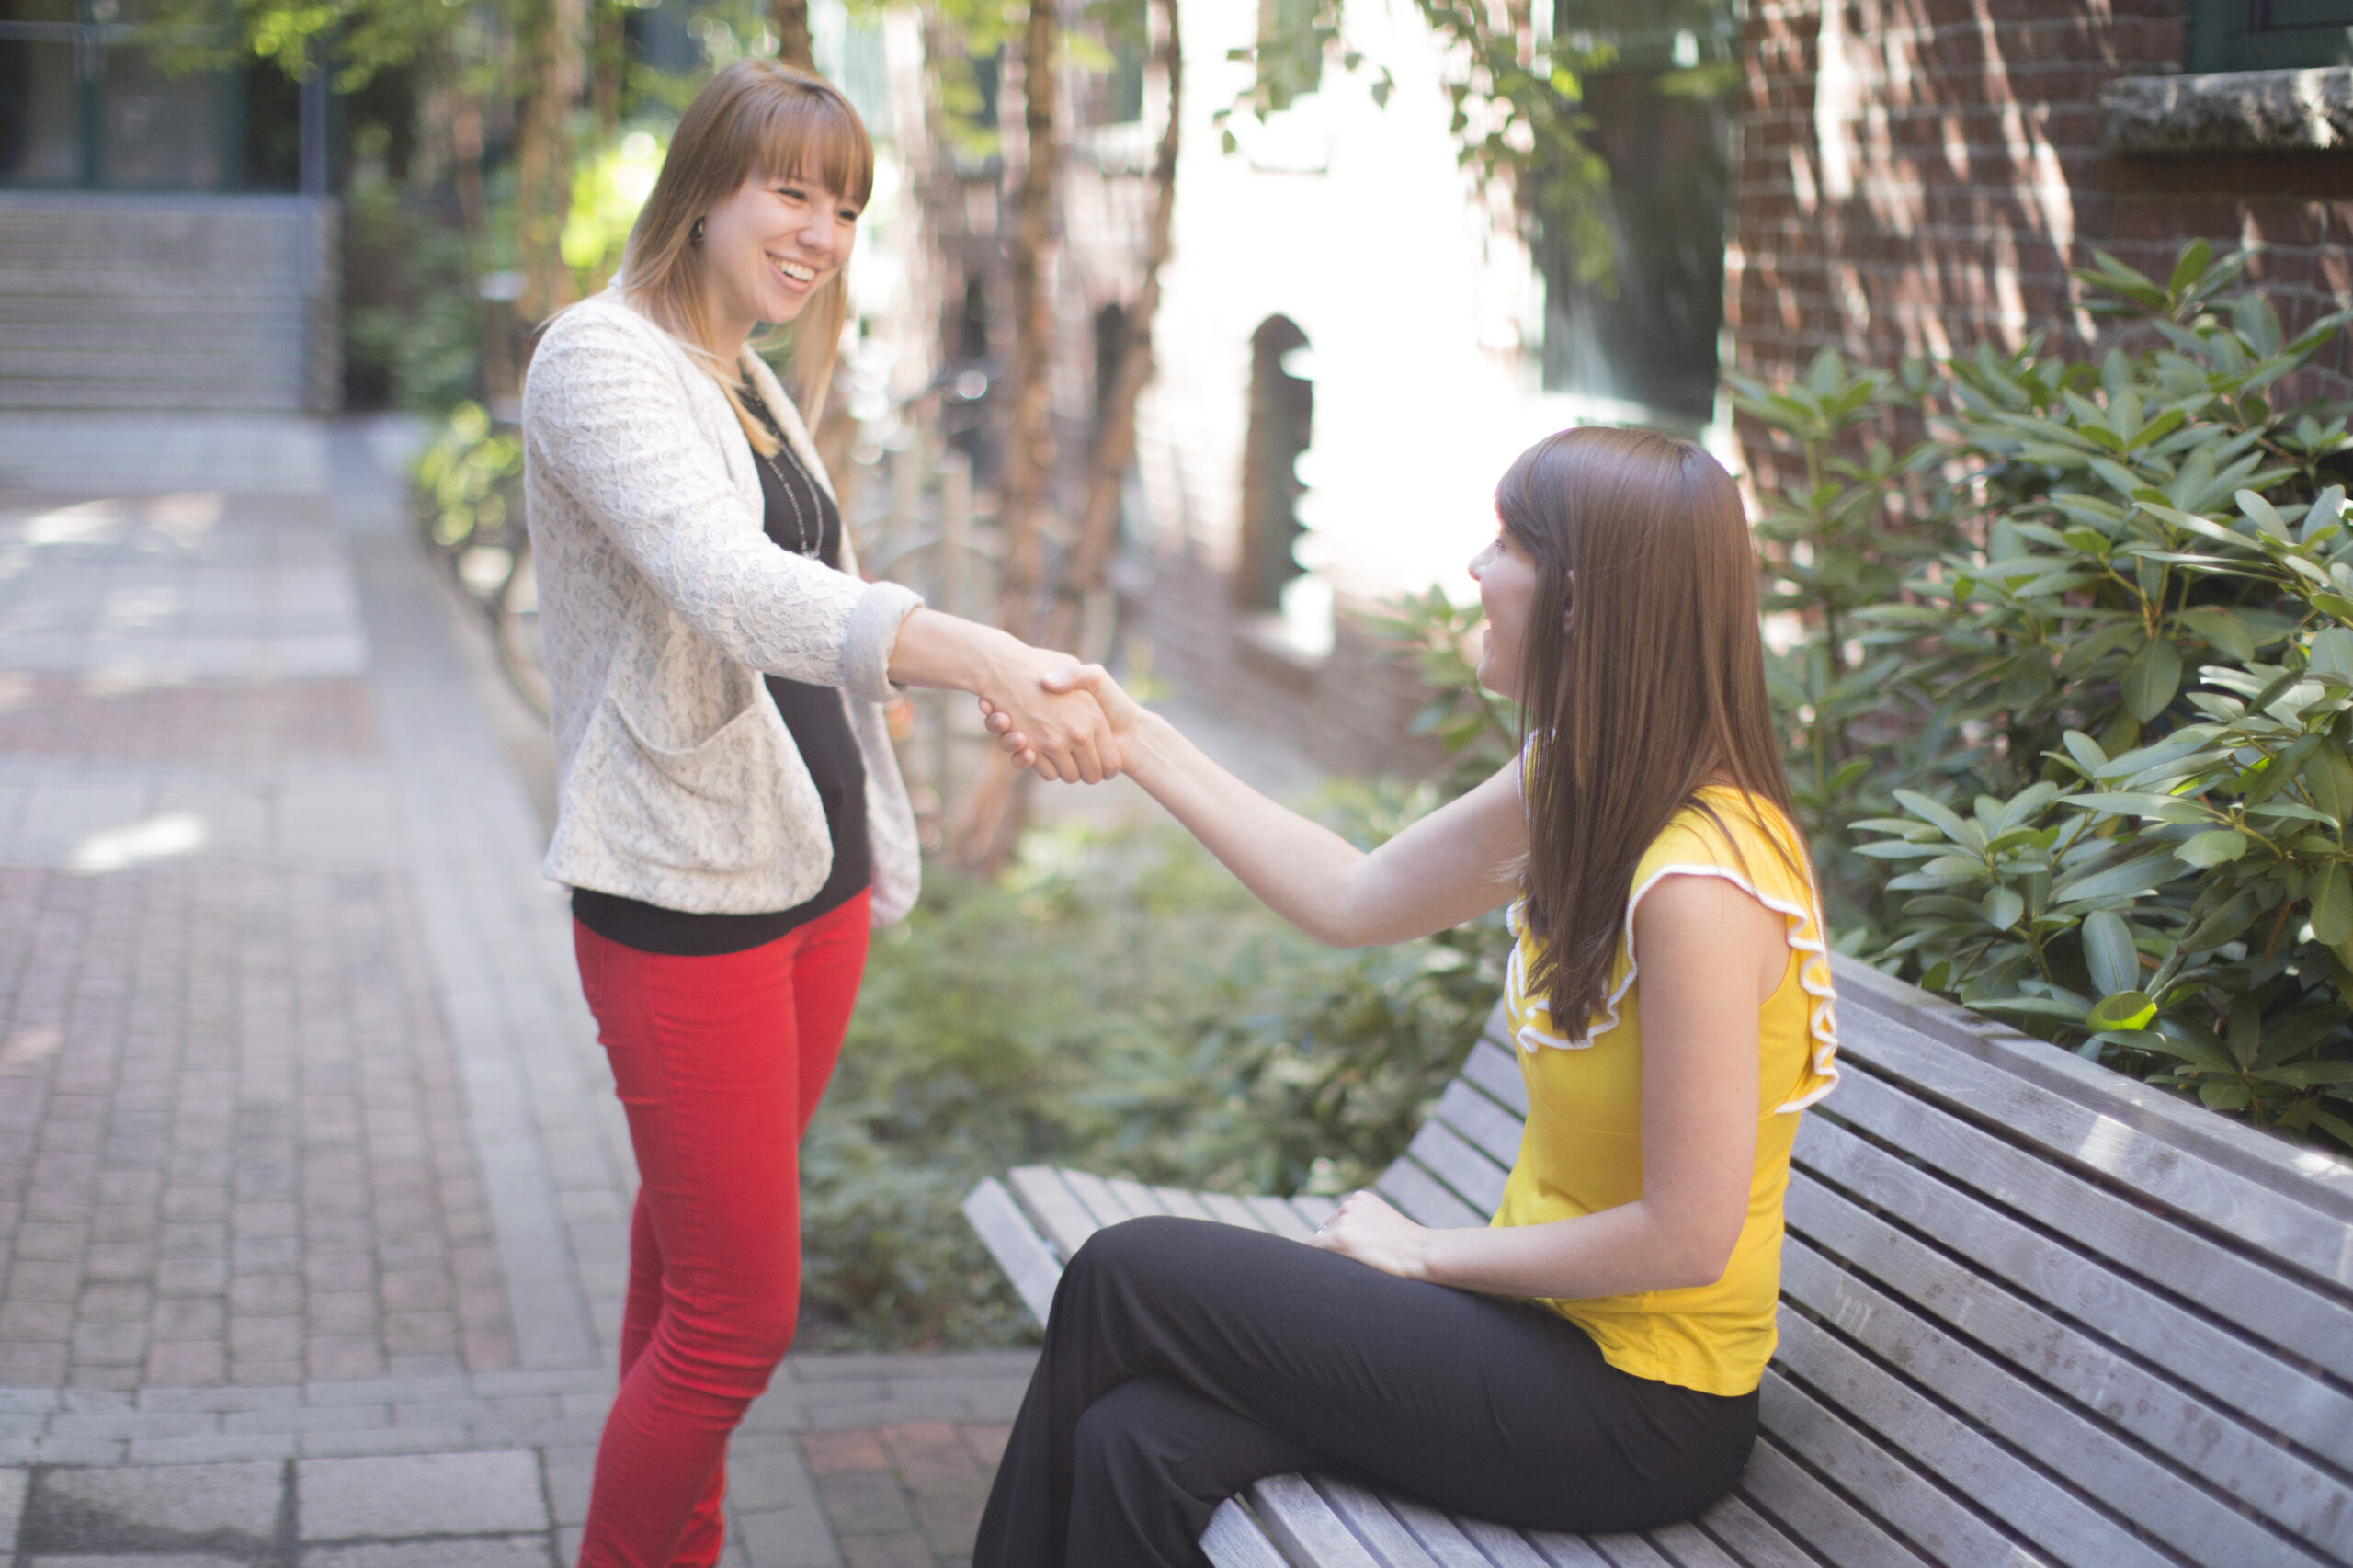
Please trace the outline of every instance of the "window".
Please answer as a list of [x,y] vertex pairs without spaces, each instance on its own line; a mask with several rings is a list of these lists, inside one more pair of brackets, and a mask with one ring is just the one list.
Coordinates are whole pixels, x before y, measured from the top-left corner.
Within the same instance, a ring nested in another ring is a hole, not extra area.
[[274,67],[257,65],[221,72],[173,72],[136,38],[141,7],[116,0],[0,0],[0,185],[191,190],[290,187],[295,181],[291,160],[278,155],[293,96]]
[[1293,549],[1302,530],[1297,517],[1297,502],[1306,488],[1297,476],[1296,463],[1313,441],[1313,385],[1285,366],[1285,357],[1308,346],[1307,336],[1290,318],[1278,313],[1266,319],[1253,334],[1249,398],[1241,501],[1241,558],[1234,580],[1235,599],[1243,608],[1274,614],[1283,609],[1283,589],[1302,573]]
[[2186,69],[2192,74],[2353,65],[2353,0],[2188,0]]
[[1586,38],[1615,47],[1615,60],[1586,79],[1584,106],[1594,124],[1587,139],[1610,170],[1602,216],[1610,246],[1606,277],[1593,281],[1566,224],[1540,222],[1536,257],[1547,291],[1541,368],[1545,388],[1627,402],[1683,420],[1705,422],[1714,407],[1731,164],[1731,127],[1737,24],[1729,0],[1554,0],[1554,36]]

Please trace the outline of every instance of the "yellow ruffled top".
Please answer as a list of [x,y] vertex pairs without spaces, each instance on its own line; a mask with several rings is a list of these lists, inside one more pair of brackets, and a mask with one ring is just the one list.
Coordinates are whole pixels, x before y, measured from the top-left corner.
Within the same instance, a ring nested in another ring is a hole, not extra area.
[[1622,1205],[1641,1197],[1641,983],[1631,948],[1635,911],[1648,892],[1669,876],[1708,876],[1730,881],[1784,918],[1790,958],[1781,983],[1760,1008],[1758,1131],[1748,1214],[1723,1277],[1708,1286],[1543,1302],[1592,1335],[1608,1363],[1632,1374],[1717,1394],[1737,1395],[1756,1388],[1774,1348],[1783,1200],[1799,1113],[1829,1093],[1838,1075],[1833,993],[1820,901],[1798,836],[1775,807],[1728,786],[1707,786],[1699,794],[1715,816],[1689,805],[1671,820],[1638,863],[1601,1015],[1582,1029],[1563,1028],[1525,984],[1540,949],[1518,904],[1509,912],[1516,944],[1507,971],[1506,1004],[1530,1101],[1521,1150],[1492,1225],[1542,1223]]

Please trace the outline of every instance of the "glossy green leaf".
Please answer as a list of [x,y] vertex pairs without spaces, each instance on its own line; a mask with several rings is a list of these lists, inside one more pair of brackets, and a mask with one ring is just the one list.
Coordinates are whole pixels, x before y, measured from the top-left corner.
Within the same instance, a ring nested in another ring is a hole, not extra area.
[[2334,947],[2353,937],[2353,875],[2349,875],[2346,865],[2341,862],[2325,869],[2312,895],[2312,923],[2315,937],[2325,945]]
[[2217,829],[2200,833],[2177,846],[2174,853],[2185,864],[2194,868],[2206,869],[2239,859],[2251,843],[2245,835],[2234,829]]
[[2178,650],[2170,640],[2161,638],[2146,644],[2127,667],[2120,687],[2126,709],[2143,723],[2155,720],[2170,705],[2178,689],[2184,664]]
[[1987,923],[1997,930],[2008,930],[2015,926],[2025,912],[2025,901],[2021,895],[2007,886],[1997,885],[1987,892],[1979,908]]
[[2094,1028],[2106,1030],[2143,1031],[2155,1017],[2157,1009],[2154,1000],[2137,989],[2109,994],[2092,1006],[2085,1016],[2085,1021]]
[[2140,963],[2129,926],[2123,918],[2111,911],[2097,911],[2085,918],[2081,929],[2086,966],[2097,988],[2105,995],[2134,990],[2140,983]]

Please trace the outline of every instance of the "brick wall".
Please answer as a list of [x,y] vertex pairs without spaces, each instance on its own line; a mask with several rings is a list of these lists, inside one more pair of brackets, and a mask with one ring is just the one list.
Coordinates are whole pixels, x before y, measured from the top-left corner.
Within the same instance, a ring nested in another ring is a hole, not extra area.
[[[2177,72],[2185,43],[2182,0],[1853,0],[1827,14],[1823,0],[1751,0],[1745,38],[1743,140],[1725,301],[1739,369],[1769,381],[1790,377],[1826,344],[1870,363],[1892,367],[1903,355],[1965,353],[1983,341],[2011,348],[2036,329],[2069,353],[2095,348],[2103,324],[2081,310],[2082,291],[2066,274],[2102,249],[2162,279],[2188,238],[2265,245],[2248,276],[2269,292],[2290,332],[2353,298],[2353,153],[2116,154],[2100,148],[2099,87],[2112,78]],[[2353,347],[2340,337],[2306,391],[2353,394]],[[1760,430],[1745,423],[1738,434],[1751,467],[1775,467]]]

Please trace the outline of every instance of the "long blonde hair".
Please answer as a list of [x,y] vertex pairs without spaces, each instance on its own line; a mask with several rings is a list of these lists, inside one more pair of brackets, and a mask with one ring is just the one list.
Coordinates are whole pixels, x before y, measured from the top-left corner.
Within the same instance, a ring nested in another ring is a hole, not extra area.
[[[871,195],[874,162],[871,142],[854,108],[832,84],[772,59],[749,59],[722,68],[699,93],[677,125],[655,185],[632,227],[624,251],[622,288],[631,303],[695,350],[719,381],[756,451],[773,456],[779,443],[742,403],[741,368],[727,363],[710,340],[705,264],[694,229],[699,221],[753,177],[797,176],[821,183],[861,209]],[[814,428],[830,382],[847,310],[846,274],[837,273],[812,296],[794,324],[790,389],[806,423]]]

